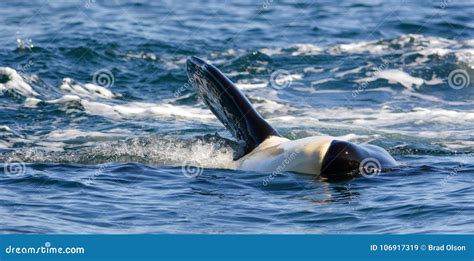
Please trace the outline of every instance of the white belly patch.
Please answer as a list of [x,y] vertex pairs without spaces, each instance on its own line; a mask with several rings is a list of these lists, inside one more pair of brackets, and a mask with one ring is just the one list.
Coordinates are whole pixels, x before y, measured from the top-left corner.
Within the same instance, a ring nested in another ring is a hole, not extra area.
[[322,161],[330,144],[334,137],[326,136],[309,137],[292,141],[288,139],[274,136],[271,136],[251,152],[240,159],[236,163],[238,169],[252,171],[275,172],[293,171],[303,173],[316,175],[320,175]]

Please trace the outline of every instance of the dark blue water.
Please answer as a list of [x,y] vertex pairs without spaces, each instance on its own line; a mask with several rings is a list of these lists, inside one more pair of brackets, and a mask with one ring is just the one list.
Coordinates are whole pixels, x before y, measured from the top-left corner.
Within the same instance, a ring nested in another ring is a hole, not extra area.
[[[226,1],[164,1],[160,3],[87,0],[74,3],[54,1],[13,1],[0,3],[1,30],[0,43],[0,232],[7,233],[474,233],[474,227],[474,122],[474,26],[472,1]],[[317,177],[292,173],[280,173],[268,185],[264,181],[271,173],[230,170],[234,143],[231,137],[186,83],[185,62],[191,54],[209,60],[236,82],[263,116],[285,136],[293,139],[316,135],[332,135],[356,142],[379,145],[388,150],[403,167],[399,170],[370,177],[338,182],[327,182]]]

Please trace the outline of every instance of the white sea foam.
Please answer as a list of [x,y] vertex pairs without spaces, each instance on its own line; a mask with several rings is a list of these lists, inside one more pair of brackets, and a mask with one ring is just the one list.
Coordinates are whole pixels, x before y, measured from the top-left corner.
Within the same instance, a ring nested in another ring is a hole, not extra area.
[[[143,118],[152,117],[165,117],[182,118],[200,120],[205,120],[214,119],[214,116],[208,110],[197,107],[172,105],[165,101],[159,104],[138,102],[122,103],[117,102],[115,98],[120,97],[120,93],[114,93],[108,89],[91,83],[79,83],[70,78],[64,78],[59,86],[59,90],[66,94],[56,99],[47,99],[43,98],[25,81],[23,76],[17,73],[14,69],[6,67],[0,67],[0,74],[8,78],[6,82],[0,84],[0,91],[6,91],[10,90],[25,97],[24,107],[33,109],[37,107],[39,103],[43,102],[47,104],[66,104],[77,103],[83,106],[86,112],[93,115],[98,115],[115,119],[135,117]],[[79,110],[75,108],[65,111],[69,113]]]
[[284,113],[286,114],[290,111],[290,106],[286,104],[280,103],[274,100],[258,97],[254,97],[253,100],[253,107],[261,113],[267,115],[271,115]]
[[[61,141],[71,140],[78,138],[90,138],[90,134],[97,139],[111,138],[104,133],[87,132],[76,130],[66,130],[65,133],[56,133],[52,134],[53,138],[59,134],[59,141],[44,141],[37,143],[38,147],[32,149],[30,148],[19,149],[14,152],[13,156],[24,161],[59,162],[96,163],[129,161],[131,156],[138,161],[150,164],[169,165],[186,166],[195,166],[205,168],[233,168],[233,151],[228,145],[217,142],[200,140],[189,140],[172,137],[162,136],[154,136],[139,138],[137,137],[125,140],[110,141],[98,143],[81,144],[81,148],[77,148],[73,152],[51,153],[52,152],[64,151],[66,144]],[[0,148],[2,144],[0,141]],[[85,147],[88,145],[92,147]]]
[[278,77],[275,80],[276,83],[280,85],[283,85],[288,82],[292,82],[297,80],[301,80],[303,79],[303,75],[301,74],[294,73],[292,74],[282,74]]
[[445,82],[443,79],[439,78],[438,78],[436,74],[433,74],[431,79],[429,80],[424,80],[424,83],[427,85],[436,85],[441,84]]
[[324,83],[329,82],[334,80],[334,78],[323,78],[325,79],[321,79],[316,81],[313,81],[309,84],[313,87]]
[[464,63],[470,67],[470,68],[474,69],[474,49],[467,49],[463,50],[460,50],[455,53],[456,58],[460,61]]
[[337,45],[328,49],[328,52],[332,54],[349,53],[366,53],[364,52],[375,54],[380,54],[388,52],[389,50],[388,46],[377,44],[375,43],[377,42],[359,42],[355,43],[343,44]]
[[97,115],[115,119],[144,118],[169,117],[176,118],[182,118],[200,120],[205,120],[214,119],[214,117],[209,110],[196,107],[181,105],[173,105],[165,102],[158,104],[152,103],[134,102],[119,104],[114,102],[96,101],[82,98],[77,95],[65,95],[57,99],[47,100],[44,103],[53,104],[66,104],[77,103],[83,106],[86,113],[93,115]]
[[470,111],[460,111],[437,108],[426,108],[418,107],[409,111],[397,112],[388,107],[380,109],[353,109],[349,110],[342,108],[320,110],[315,116],[315,113],[309,113],[317,118],[335,120],[350,125],[356,125],[362,127],[370,127],[378,129],[387,128],[386,130],[389,130],[391,126],[406,126],[404,125],[419,126],[413,129],[413,134],[415,134],[421,131],[424,125],[427,127],[440,124],[450,126],[455,125],[460,128],[472,126],[472,122],[474,119],[474,112]]
[[[469,129],[472,129],[472,123],[474,119],[474,111],[461,111],[438,108],[429,108],[417,107],[407,111],[397,111],[389,106],[384,106],[381,108],[354,108],[348,109],[344,107],[311,109],[303,109],[297,110],[287,105],[287,111],[294,112],[290,114],[273,114],[266,118],[276,126],[287,128],[294,128],[311,126],[315,128],[327,128],[358,129],[361,131],[366,131],[372,129],[376,131],[391,133],[404,133],[418,137],[422,136],[421,131],[430,131],[435,126],[456,126],[458,130],[463,130],[464,136],[455,135],[452,138],[463,140],[470,137]],[[414,128],[407,129],[405,128],[393,129],[393,126],[414,126]],[[444,131],[450,132],[448,129]]]
[[290,49],[296,49],[290,54],[294,56],[300,55],[304,53],[306,55],[312,55],[321,53],[323,50],[323,49],[315,45],[311,44],[296,44],[292,46],[291,45]]
[[404,57],[410,55],[417,54],[422,55],[412,63],[406,66],[414,66],[422,64],[430,60],[432,55],[443,57],[450,54],[454,54],[459,61],[467,64],[474,69],[474,57],[473,40],[467,40],[463,41],[457,40],[452,40],[440,37],[427,36],[416,34],[407,34],[394,39],[388,40],[362,41],[335,45],[323,48],[310,43],[300,43],[292,45],[287,48],[266,48],[259,50],[270,56],[275,55],[279,55],[284,52],[288,52],[294,56],[299,56],[312,55],[324,53],[328,53],[333,55],[344,54],[361,54],[365,53],[381,55],[399,53]]
[[418,50],[418,54],[420,54],[424,56],[429,56],[434,55],[441,56],[439,57],[445,56],[450,53],[452,52],[452,50],[444,48],[438,48],[434,47],[434,48],[423,49],[419,51]]
[[174,144],[170,146],[166,147],[165,153],[161,152],[160,157],[164,158],[168,161],[170,161],[181,166],[184,164],[190,166],[196,166],[207,168],[234,168],[233,155],[233,151],[230,147],[216,148],[214,144],[201,141],[197,141],[188,144],[184,147]]
[[7,149],[13,146],[12,145],[12,144],[6,141],[2,140],[0,140],[0,149]]
[[64,78],[62,82],[59,87],[59,89],[70,94],[74,94],[83,97],[98,97],[110,99],[116,97],[116,95],[108,89],[91,83],[81,84],[76,82],[70,78]]
[[238,81],[236,84],[239,89],[244,90],[250,90],[264,88],[268,86],[268,81],[256,83],[251,83],[247,81]]
[[21,75],[15,70],[9,67],[0,67],[0,78],[7,78],[6,82],[0,84],[0,94],[7,91],[12,91],[24,97],[37,96],[38,94],[25,80],[23,76]]
[[324,68],[312,67],[306,67],[303,69],[304,73],[310,74],[311,73],[320,73],[324,71]]
[[62,141],[73,140],[79,138],[95,138],[93,139],[102,138],[107,138],[120,136],[124,136],[129,131],[121,130],[119,131],[121,132],[114,132],[110,131],[106,132],[92,131],[85,131],[77,129],[58,129],[60,130],[55,130],[49,133],[46,137],[49,141]]
[[347,75],[351,74],[355,74],[361,72],[362,70],[373,66],[370,62],[369,65],[365,66],[360,66],[346,71],[340,72],[336,74],[335,75],[336,78],[341,78]]
[[11,132],[12,132],[11,128],[9,126],[5,125],[0,125],[0,131]]
[[[437,85],[447,81],[434,75],[428,80],[413,76],[401,69],[389,69],[374,72],[372,77],[358,79],[357,82],[381,79],[402,85],[405,89],[401,91],[396,88],[383,87],[363,90],[368,92],[383,91],[392,94],[394,99],[381,108],[349,108],[345,107],[316,109],[293,106],[278,98],[278,92],[268,87],[267,79],[255,79],[237,82],[238,87],[249,92],[256,108],[273,124],[278,128],[334,128],[343,130],[364,132],[368,130],[380,133],[385,133],[432,139],[444,139],[443,143],[452,148],[464,148],[473,144],[466,140],[472,136],[472,123],[474,119],[474,111],[459,111],[455,109],[437,108],[417,108],[398,111],[390,106],[403,99],[419,99],[442,105],[464,105],[468,102],[451,102],[435,96],[413,91],[422,85]],[[0,74],[8,75],[8,81],[0,85],[0,90],[11,90],[27,98],[24,107],[36,108],[41,101],[47,104],[67,104],[76,103],[81,105],[86,113],[116,119],[164,118],[181,119],[203,122],[218,122],[207,108],[195,106],[173,105],[173,99],[159,103],[125,102],[115,99],[120,95],[100,86],[75,82],[69,78],[65,78],[59,88],[65,95],[56,99],[42,97],[35,92],[23,75],[8,67],[0,67]],[[313,54],[322,52],[345,53],[375,53],[379,54],[410,50],[406,55],[421,54],[420,58],[415,61],[415,65],[429,61],[434,56],[446,56],[454,53],[456,58],[472,65],[473,49],[458,49],[474,43],[411,35],[387,41],[364,42],[337,46],[325,49],[309,45],[298,45],[278,51],[299,55]],[[64,146],[64,141],[83,137],[87,139],[105,139],[121,133],[81,133],[73,129],[53,131],[45,137],[45,141],[36,142],[46,147],[57,148]],[[336,78],[359,73],[373,65],[366,65],[348,70],[336,68],[332,71]],[[17,137],[0,141],[0,147],[7,148],[17,143],[33,142],[31,138]],[[352,90],[314,90],[309,87],[300,88],[292,85],[293,89],[318,93],[342,93]],[[305,74],[320,73],[325,70],[317,67],[308,67],[303,70]],[[302,79],[304,75],[295,73],[287,77],[293,81]],[[346,138],[363,139],[375,138],[371,135],[367,137],[358,135],[350,136]],[[183,150],[176,149],[177,161],[182,161]],[[332,80],[334,78],[324,78],[312,84],[319,84]],[[196,145],[195,154],[208,148]],[[238,72],[234,76],[248,74],[248,72]],[[433,131],[435,125],[443,131]],[[75,106],[69,106],[74,110],[80,110]],[[277,54],[272,52],[267,50],[268,55]],[[383,45],[379,48],[374,48],[374,45]],[[412,126],[406,128],[396,126]],[[451,130],[454,125],[457,130]],[[4,135],[8,135],[5,129]],[[456,139],[456,142],[448,139]]]
[[421,100],[429,101],[442,105],[449,105],[456,106],[461,105],[466,105],[467,101],[447,101],[440,98],[432,95],[419,93],[413,92],[409,90],[404,90],[400,93],[400,97],[398,97],[394,98],[400,100],[405,100],[410,97],[414,97]]
[[452,51],[447,47],[460,47],[461,42],[438,37],[425,36],[416,34],[407,34],[391,40],[366,41],[344,44],[337,45],[328,49],[329,53],[337,54],[340,53],[364,53],[381,54],[394,53],[402,51],[405,52],[410,49],[414,50],[418,50],[420,55],[430,55],[435,54],[443,56]]
[[77,102],[79,103],[81,102],[81,98],[79,96],[75,95],[65,95],[60,98],[51,100],[44,101],[47,103],[52,104],[65,104],[73,102]]
[[245,75],[249,75],[251,74],[247,71],[242,71],[240,72],[236,71],[232,71],[224,74],[226,74],[226,76],[231,77],[233,77]]
[[389,83],[393,84],[398,83],[408,89],[412,89],[414,85],[417,88],[421,86],[424,82],[423,78],[414,77],[403,71],[399,70],[389,69],[391,70],[382,70],[374,72],[371,77],[362,78],[355,81],[358,82],[370,82],[374,81],[378,79],[386,79]]
[[135,53],[129,52],[128,54],[127,52],[126,58],[131,59],[136,59],[151,60],[153,61],[157,59],[156,55],[154,53],[146,52],[141,52]]
[[33,97],[30,97],[25,100],[24,107],[30,108],[34,108],[38,106],[37,105],[41,102],[41,100]]
[[116,119],[123,118],[138,117],[143,118],[166,117],[205,120],[214,119],[216,118],[210,113],[208,109],[204,109],[188,106],[177,106],[169,104],[158,104],[137,102],[133,102],[125,104],[109,104],[85,100],[84,99],[80,101],[87,113]]
[[259,50],[261,52],[269,56],[278,55],[283,53],[281,48],[263,48]]
[[415,107],[411,111],[395,112],[386,110],[382,110],[378,113],[374,114],[377,116],[376,123],[387,125],[394,125],[406,123],[414,123],[443,124],[447,125],[458,124],[468,126],[471,124],[474,119],[474,112],[470,111],[461,111],[451,110],[439,108],[432,108]]

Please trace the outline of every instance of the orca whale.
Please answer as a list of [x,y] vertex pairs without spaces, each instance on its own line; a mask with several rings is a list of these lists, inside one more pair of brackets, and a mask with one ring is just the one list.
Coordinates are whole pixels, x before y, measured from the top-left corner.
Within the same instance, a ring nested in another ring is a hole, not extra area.
[[320,176],[326,179],[343,179],[361,176],[371,176],[397,167],[397,162],[387,151],[378,146],[366,144],[356,144],[329,136],[320,136],[291,140],[283,137],[266,121],[260,115],[253,107],[246,97],[219,69],[199,58],[192,56],[187,61],[187,73],[189,80],[196,90],[198,95],[238,142],[241,150],[234,159],[234,168],[244,170],[271,172],[280,172],[289,171]]

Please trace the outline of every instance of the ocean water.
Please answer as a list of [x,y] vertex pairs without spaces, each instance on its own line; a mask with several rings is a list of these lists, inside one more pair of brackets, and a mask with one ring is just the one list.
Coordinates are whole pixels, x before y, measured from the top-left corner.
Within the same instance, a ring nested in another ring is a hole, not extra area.
[[[87,0],[83,1],[4,1],[0,3],[0,171],[0,233],[375,233],[474,233],[474,25],[472,1],[185,1],[136,2]],[[279,173],[269,180],[272,173],[230,170],[235,143],[230,135],[198,98],[187,82],[185,59],[192,55],[206,59],[218,67],[241,88],[261,114],[286,137],[294,139],[317,135],[334,135],[354,142],[375,144],[387,149],[402,166],[400,170],[345,181],[329,182],[318,177],[293,173]]]

